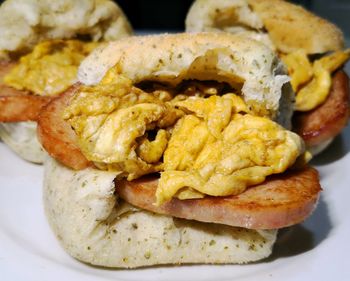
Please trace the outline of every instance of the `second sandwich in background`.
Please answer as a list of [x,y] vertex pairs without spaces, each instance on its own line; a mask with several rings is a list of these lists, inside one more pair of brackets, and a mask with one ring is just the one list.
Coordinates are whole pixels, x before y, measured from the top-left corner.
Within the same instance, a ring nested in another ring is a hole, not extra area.
[[36,121],[41,108],[51,100],[54,96],[58,95],[75,83],[79,64],[91,51],[103,42],[119,39],[131,35],[132,31],[130,24],[122,11],[112,0],[79,0],[75,1],[63,0],[54,1],[44,0],[6,0],[0,8],[0,138],[21,157],[29,161],[39,163],[43,161],[44,154],[41,147],[36,138]]
[[48,220],[63,247],[75,258],[99,266],[131,268],[161,264],[206,263],[244,263],[260,260],[270,255],[276,238],[276,230],[301,222],[312,213],[318,201],[320,188],[317,171],[308,166],[303,140],[296,134],[286,129],[290,124],[294,97],[283,65],[274,52],[260,42],[242,36],[223,33],[202,33],[132,37],[113,42],[89,55],[79,67],[79,83],[49,103],[41,112],[38,122],[39,139],[51,157],[45,163],[44,202]]
[[203,31],[236,33],[259,40],[276,51],[287,66],[293,89],[296,93],[296,98],[293,128],[304,140],[309,150],[315,155],[325,149],[347,124],[349,116],[349,104],[350,96],[348,75],[342,70],[343,65],[347,62],[350,56],[350,50],[344,50],[344,40],[342,32],[333,24],[315,15],[301,7],[283,0],[196,0],[189,11],[186,20],[186,32],[199,32]]

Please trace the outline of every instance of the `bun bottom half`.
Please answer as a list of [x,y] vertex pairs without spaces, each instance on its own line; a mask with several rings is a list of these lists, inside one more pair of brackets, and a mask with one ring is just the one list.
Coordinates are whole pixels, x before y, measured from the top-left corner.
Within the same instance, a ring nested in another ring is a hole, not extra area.
[[4,123],[0,123],[0,139],[14,151],[18,155],[25,160],[31,162],[41,164],[43,163],[45,157],[45,153],[37,138],[36,132],[37,124],[38,123],[29,121],[27,122]]
[[90,168],[79,171],[74,171],[63,166],[51,158],[47,158],[45,162],[44,187],[44,203],[46,215],[52,229],[62,246],[70,255],[79,260],[91,264],[105,267],[126,268],[132,268],[166,264],[217,264],[246,263],[260,260],[269,256],[276,238],[277,230],[253,230],[216,224],[185,220],[157,214],[136,208],[117,198],[115,190],[118,186],[114,181],[116,174],[111,172],[101,171]]

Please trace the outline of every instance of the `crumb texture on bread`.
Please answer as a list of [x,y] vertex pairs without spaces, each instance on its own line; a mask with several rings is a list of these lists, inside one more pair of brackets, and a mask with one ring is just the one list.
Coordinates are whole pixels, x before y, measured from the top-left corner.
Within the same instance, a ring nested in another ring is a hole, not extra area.
[[[184,33],[182,34],[172,34],[126,38],[111,43],[92,52],[81,64],[78,73],[79,81],[87,85],[93,85],[98,83],[109,69],[114,66],[118,68],[118,73],[125,75],[135,83],[146,81],[156,81],[176,86],[182,81],[194,79],[201,80],[212,80],[229,83],[235,88],[239,88],[245,101],[253,101],[263,105],[267,109],[274,113],[278,112],[280,104],[285,102],[289,110],[282,114],[290,118],[292,110],[292,94],[288,87],[283,87],[290,80],[283,65],[274,52],[262,43],[243,36],[226,33],[200,33],[194,34]],[[288,91],[282,94],[282,90]]]
[[[286,53],[296,51],[301,49],[310,54],[321,53],[342,49],[344,45],[344,39],[341,30],[333,24],[325,20],[297,5],[281,0],[196,0],[190,9],[186,19],[186,30],[190,32],[209,31],[223,31],[235,33],[237,32],[248,31],[248,35],[253,33],[257,34],[255,39],[262,40],[265,44],[270,45],[270,39],[277,50]],[[264,36],[264,28],[268,33],[269,39]]]
[[13,51],[18,51],[20,52],[30,50],[37,43],[43,40],[81,37],[88,37],[95,41],[106,41],[115,40],[130,35],[131,31],[131,27],[127,19],[121,9],[112,0],[57,0],[53,1],[47,0],[7,0],[0,6],[0,50]]
[[26,121],[28,122],[4,123],[0,123],[0,139],[5,143],[17,154],[24,159],[30,162],[37,163],[43,163],[45,153],[36,136],[36,129],[37,125],[36,122]]
[[190,221],[159,215],[146,211],[138,209],[118,199],[115,194],[115,173],[97,170],[89,168],[78,172],[69,169],[61,165],[51,158],[46,158],[45,163],[44,188],[44,202],[46,214],[52,229],[62,245],[70,255],[82,261],[95,265],[107,267],[131,268],[164,264],[201,263],[221,264],[228,263],[245,263],[262,259],[270,255],[276,238],[277,230],[263,231],[258,231],[213,224]]

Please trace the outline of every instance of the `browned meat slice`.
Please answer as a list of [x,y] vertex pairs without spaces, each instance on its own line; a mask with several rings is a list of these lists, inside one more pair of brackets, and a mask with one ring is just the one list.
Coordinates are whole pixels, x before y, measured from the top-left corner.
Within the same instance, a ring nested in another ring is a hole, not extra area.
[[250,188],[241,194],[236,196],[222,197],[206,197],[202,199],[180,200],[175,198],[168,202],[158,207],[153,204],[156,202],[155,196],[158,180],[154,177],[147,177],[132,181],[131,182],[124,180],[116,182],[116,189],[121,198],[133,205],[153,212],[181,218],[228,225],[254,229],[272,229],[286,227],[300,222],[310,215],[316,206],[321,188],[319,184],[318,174],[315,169],[308,167],[302,170],[285,172],[286,173],[270,177],[263,183]]
[[349,88],[349,79],[347,75],[344,71],[337,71],[333,78],[333,82],[330,94],[326,101],[321,105],[312,111],[303,113],[301,112],[296,112],[294,118],[293,126],[295,131],[301,136],[309,147],[320,144],[338,135],[348,122],[349,114],[349,99],[350,95]]
[[70,168],[78,170],[83,169],[91,165],[91,164],[85,157],[80,150],[77,144],[77,137],[70,125],[62,117],[62,112],[67,105],[71,97],[79,86],[75,85],[59,96],[55,98],[48,104],[44,107],[39,116],[38,121],[38,137],[45,150],[54,158]]
[[42,107],[48,103],[52,99],[49,97],[45,97],[33,95],[26,91],[21,91],[5,85],[2,82],[3,78],[13,67],[16,63],[4,62],[0,62],[0,122],[11,122],[32,121],[36,120],[40,111]]
[[[11,122],[32,121],[36,121],[39,113],[43,106],[45,106],[52,98],[24,94],[14,95],[9,95],[5,88],[0,86],[0,122]],[[14,89],[10,88],[6,88],[13,92]]]
[[0,84],[2,84],[4,76],[11,71],[11,70],[16,64],[16,62],[12,61],[14,62],[6,61],[0,61]]

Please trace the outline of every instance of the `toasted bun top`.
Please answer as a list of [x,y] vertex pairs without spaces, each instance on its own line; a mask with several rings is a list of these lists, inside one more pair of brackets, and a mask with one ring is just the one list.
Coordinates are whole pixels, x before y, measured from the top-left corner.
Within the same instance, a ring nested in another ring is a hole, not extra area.
[[[261,34],[265,27],[271,40],[277,49],[282,52],[287,53],[302,49],[310,54],[319,53],[336,50],[343,48],[344,42],[342,32],[333,24],[307,11],[301,7],[282,0],[196,0],[190,9],[186,19],[186,30],[190,32],[217,30],[232,32],[238,32],[244,30],[255,30]],[[268,40],[263,38],[265,43],[269,44]]]
[[186,27],[187,31],[193,32],[208,31],[212,29],[221,29],[223,30],[236,27],[242,27],[246,26],[255,29],[263,29],[263,23],[259,16],[251,10],[246,0],[197,0],[192,5],[186,18]]
[[[215,80],[221,82],[226,82],[233,86],[240,85],[243,97],[247,100],[253,100],[259,103],[263,103],[269,110],[277,112],[283,99],[288,99],[286,108],[291,108],[290,93],[284,92],[282,100],[282,87],[289,79],[282,64],[274,52],[260,42],[244,37],[227,33],[201,33],[193,34],[171,34],[127,38],[111,43],[104,47],[97,49],[83,61],[79,69],[78,78],[83,84],[92,85],[100,81],[108,69],[116,65],[119,72],[137,83],[143,81],[160,81],[175,86],[182,81],[191,79],[204,80]],[[290,87],[283,87],[287,91]]]
[[106,41],[115,40],[128,35],[131,33],[131,27],[123,12],[116,4],[109,0],[77,0],[73,1],[67,0],[7,0],[0,6],[0,50],[13,51],[26,51],[31,49],[34,45],[43,40],[48,39],[74,38],[78,36],[89,37],[94,41]]
[[321,53],[338,50],[344,48],[344,39],[341,30],[333,24],[315,15],[301,7],[282,0],[247,0],[253,9],[261,18],[271,38],[278,50],[286,53],[302,49],[311,54],[316,53]]

